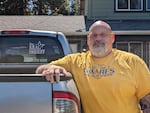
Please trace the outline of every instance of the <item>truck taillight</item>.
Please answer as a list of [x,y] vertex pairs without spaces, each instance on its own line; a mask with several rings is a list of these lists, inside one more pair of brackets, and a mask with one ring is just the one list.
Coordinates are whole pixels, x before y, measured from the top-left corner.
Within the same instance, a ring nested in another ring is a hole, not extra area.
[[76,96],[71,93],[67,92],[55,91],[53,93],[53,107],[54,113],[80,113],[79,101]]
[[1,31],[2,34],[29,34],[29,31],[25,30],[4,30],[6,31]]

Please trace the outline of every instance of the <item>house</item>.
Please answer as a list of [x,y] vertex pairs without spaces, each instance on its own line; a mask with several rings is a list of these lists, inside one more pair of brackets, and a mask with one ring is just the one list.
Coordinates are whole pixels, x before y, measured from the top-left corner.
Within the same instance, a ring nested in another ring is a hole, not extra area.
[[85,20],[84,16],[0,16],[0,30],[11,29],[25,29],[42,30],[55,31],[59,32],[63,32],[66,36],[73,50],[73,52],[81,51],[82,49],[82,45],[85,45],[86,43],[86,35]]
[[83,14],[83,16],[1,16],[0,20],[0,24],[1,28],[0,29],[11,28],[21,28],[45,30],[49,30],[60,31],[66,34],[68,40],[73,50],[73,52],[79,52],[83,50],[85,48],[87,48],[86,37],[90,25],[97,20],[103,20],[109,23],[111,26],[116,35],[116,42],[114,43],[114,47],[125,50],[126,51],[133,52],[138,55],[145,60],[149,67],[150,67],[150,1],[148,0],[80,0],[81,4],[81,14]]
[[85,1],[85,9],[86,23],[87,27],[86,25],[87,31],[88,29],[90,24],[94,22],[92,21],[99,20],[104,20],[108,22],[112,27],[113,30],[149,30],[150,28],[149,23],[150,25],[150,1],[148,0],[89,0]]
[[150,67],[150,0],[83,0],[81,1],[85,3],[84,10],[86,30],[88,31],[91,24],[97,20],[103,20],[109,23],[111,26],[116,35],[116,40],[114,44],[114,47],[127,51],[131,52],[136,54],[145,60],[148,66]]

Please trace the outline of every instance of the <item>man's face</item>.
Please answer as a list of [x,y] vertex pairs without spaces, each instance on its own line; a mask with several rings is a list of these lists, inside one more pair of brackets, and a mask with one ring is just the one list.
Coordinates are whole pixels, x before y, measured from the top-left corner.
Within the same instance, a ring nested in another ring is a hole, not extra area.
[[112,45],[114,41],[113,33],[112,33],[110,29],[109,29],[104,26],[96,26],[92,28],[91,31],[88,36],[88,40],[86,41],[88,41],[88,45],[90,50],[91,51],[93,56],[98,57],[103,57],[107,55],[108,55],[108,54],[112,49]]

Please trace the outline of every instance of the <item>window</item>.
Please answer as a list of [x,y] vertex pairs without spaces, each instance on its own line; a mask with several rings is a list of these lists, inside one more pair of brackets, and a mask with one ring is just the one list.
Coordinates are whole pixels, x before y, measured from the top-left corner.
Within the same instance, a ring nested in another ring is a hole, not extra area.
[[80,52],[81,48],[81,41],[79,40],[69,40],[69,43],[73,53]]
[[116,42],[116,48],[120,49],[121,50],[127,51],[135,54],[142,58],[143,58],[143,42],[135,41],[131,41],[133,42]]
[[124,51],[129,51],[128,48],[128,43],[126,42],[117,42],[116,44],[116,48],[117,48]]
[[[143,9],[143,0],[116,0],[116,11],[142,11]],[[149,6],[150,8],[150,5]]]
[[146,0],[146,10],[149,11],[150,11],[150,0]]
[[4,37],[0,37],[0,63],[34,63],[45,62],[49,62],[53,60],[55,60],[59,58],[64,56],[64,54],[60,44],[58,40],[50,37],[38,36],[6,36]]
[[147,42],[143,41],[119,41],[115,43],[116,48],[122,50],[130,52],[135,54],[142,58],[146,63],[150,69],[150,41],[145,41]]

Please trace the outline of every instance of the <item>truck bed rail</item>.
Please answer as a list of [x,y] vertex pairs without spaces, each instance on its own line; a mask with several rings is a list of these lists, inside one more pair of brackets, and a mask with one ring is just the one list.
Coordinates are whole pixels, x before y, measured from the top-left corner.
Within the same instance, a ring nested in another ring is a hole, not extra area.
[[[42,74],[0,74],[0,82],[48,82]],[[66,77],[62,74],[60,74],[60,81],[64,81],[72,79],[72,75],[70,75]],[[56,76],[54,74],[54,80],[56,80]]]

